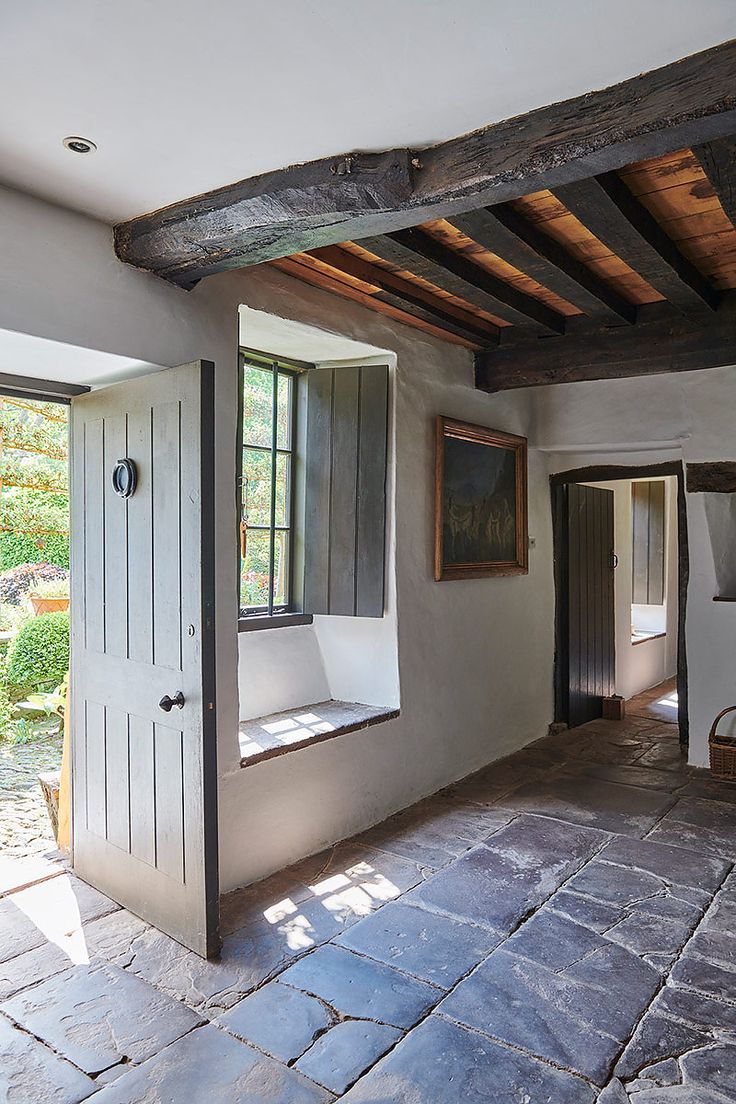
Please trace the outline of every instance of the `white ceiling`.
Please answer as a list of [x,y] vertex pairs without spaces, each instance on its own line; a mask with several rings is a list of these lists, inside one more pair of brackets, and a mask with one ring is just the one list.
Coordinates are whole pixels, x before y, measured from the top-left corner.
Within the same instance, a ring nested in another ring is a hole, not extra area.
[[[8,184],[113,222],[264,171],[351,150],[427,145],[539,106],[610,84],[736,36],[735,0],[404,0],[107,0],[26,0],[2,5],[0,25],[0,177]],[[66,151],[60,142],[66,135],[83,135],[98,143],[98,153],[82,157]]]
[[0,372],[9,374],[78,385],[95,386],[105,385],[160,369],[160,366],[109,353],[67,344],[19,332],[0,329]]

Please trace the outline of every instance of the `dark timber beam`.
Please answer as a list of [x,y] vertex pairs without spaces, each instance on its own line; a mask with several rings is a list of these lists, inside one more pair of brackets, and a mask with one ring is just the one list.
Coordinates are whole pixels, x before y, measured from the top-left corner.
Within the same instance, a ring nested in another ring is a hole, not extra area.
[[431,296],[392,273],[368,262],[357,256],[335,246],[314,249],[309,254],[334,269],[382,289],[374,298],[474,343],[486,346],[498,344],[498,328],[469,313],[449,305],[444,309],[442,300]]
[[425,279],[440,288],[514,325],[527,327],[531,322],[538,328],[557,333],[565,333],[565,317],[537,299],[523,293],[509,283],[499,278],[419,229],[406,229],[384,237],[363,239],[360,245],[379,257]]
[[342,155],[264,174],[128,221],[115,227],[115,248],[120,259],[185,287],[212,273],[253,264],[345,240],[385,233],[440,217],[514,199],[538,189],[557,186],[736,132],[736,39],[612,87],[548,106],[424,150]]
[[487,392],[542,385],[617,378],[703,369],[733,364],[735,357],[734,334],[736,330],[736,293],[727,292],[717,310],[701,326],[688,317],[661,309],[661,303],[641,308],[640,320],[635,327],[601,328],[595,333],[571,334],[561,342],[542,339],[505,345],[476,354],[476,387]]
[[736,462],[730,461],[718,461],[716,462],[706,462],[688,463],[686,469],[686,488],[689,493],[736,493]]
[[736,137],[731,137],[694,147],[694,152],[714,189],[728,218],[736,227]]
[[612,172],[557,188],[554,193],[574,215],[598,238],[677,308],[687,313],[701,313],[705,310],[714,310],[720,296],[693,264],[682,255],[676,245],[646,208],[630,191],[616,173]]
[[499,205],[455,216],[450,221],[455,227],[482,246],[510,263],[545,287],[583,310],[588,317],[595,320],[633,323],[636,319],[636,307],[598,277],[586,266],[573,257],[563,246],[543,232],[507,204]]

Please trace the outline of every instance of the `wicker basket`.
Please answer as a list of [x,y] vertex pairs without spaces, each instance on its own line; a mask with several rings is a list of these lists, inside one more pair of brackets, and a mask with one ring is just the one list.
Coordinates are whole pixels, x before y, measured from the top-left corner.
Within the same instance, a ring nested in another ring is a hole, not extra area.
[[730,706],[719,713],[712,724],[709,736],[710,760],[710,768],[713,776],[724,780],[736,781],[736,737],[721,735],[717,734],[717,726],[723,717],[736,711],[736,706]]

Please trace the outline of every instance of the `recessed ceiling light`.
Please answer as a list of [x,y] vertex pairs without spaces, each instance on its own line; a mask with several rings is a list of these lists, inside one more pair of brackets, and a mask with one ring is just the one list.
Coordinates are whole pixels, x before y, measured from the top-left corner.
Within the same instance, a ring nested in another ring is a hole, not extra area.
[[97,147],[94,142],[86,138],[78,136],[70,136],[63,139],[62,145],[69,151],[80,154],[88,154],[96,151]]

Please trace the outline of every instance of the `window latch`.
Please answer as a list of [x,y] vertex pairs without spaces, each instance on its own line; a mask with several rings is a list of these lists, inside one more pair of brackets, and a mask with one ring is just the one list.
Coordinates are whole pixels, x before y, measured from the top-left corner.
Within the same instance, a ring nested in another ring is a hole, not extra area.
[[246,559],[247,545],[247,524],[244,518],[240,520],[240,550],[242,560]]

